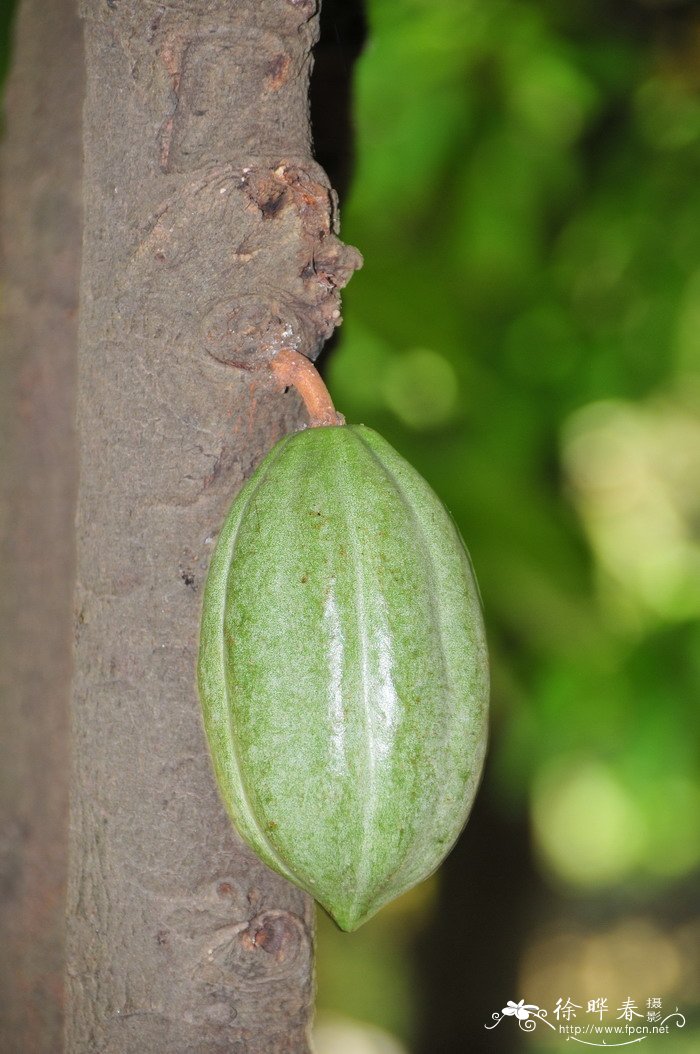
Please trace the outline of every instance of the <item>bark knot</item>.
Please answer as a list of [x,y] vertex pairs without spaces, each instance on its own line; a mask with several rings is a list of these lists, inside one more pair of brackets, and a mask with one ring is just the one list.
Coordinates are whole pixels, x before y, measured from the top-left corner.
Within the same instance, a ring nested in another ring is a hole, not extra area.
[[244,949],[252,953],[260,951],[274,959],[275,963],[282,964],[289,958],[297,956],[300,937],[298,920],[288,912],[268,912],[259,915],[252,919],[247,929],[241,935],[241,943]]

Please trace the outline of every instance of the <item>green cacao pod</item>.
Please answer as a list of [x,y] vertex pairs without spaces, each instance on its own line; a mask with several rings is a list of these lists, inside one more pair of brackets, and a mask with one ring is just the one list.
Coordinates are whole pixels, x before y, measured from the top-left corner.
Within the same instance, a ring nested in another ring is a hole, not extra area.
[[427,483],[379,434],[364,426],[331,426],[306,429],[279,441],[235,499],[218,540],[205,589],[198,676],[206,729],[221,794],[238,831],[268,865],[314,896],[344,929],[353,930],[390,900],[431,874],[450,850],[467,819],[481,772],[487,732],[488,668],[480,600],[469,557],[451,517]]

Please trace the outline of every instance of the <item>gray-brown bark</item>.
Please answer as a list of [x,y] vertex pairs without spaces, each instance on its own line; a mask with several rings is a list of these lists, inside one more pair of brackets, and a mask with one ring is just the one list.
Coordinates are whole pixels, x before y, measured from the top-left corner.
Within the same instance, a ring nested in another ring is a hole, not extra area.
[[6,87],[5,130],[0,159],[3,314],[0,324],[0,703],[2,718],[0,741],[0,1050],[20,1054],[54,1054],[61,1049],[62,1019],[64,910],[68,816],[68,717],[73,587],[73,529],[76,463],[73,422],[80,234],[82,36],[73,0],[23,0],[17,16],[13,67]]
[[201,591],[215,536],[236,489],[275,440],[304,419],[295,394],[277,394],[266,370],[251,371],[284,344],[314,357],[338,319],[338,292],[359,260],[333,234],[333,200],[324,175],[311,158],[307,99],[310,53],[317,27],[313,0],[196,0],[172,6],[133,0],[86,0],[85,227],[79,362],[80,485],[69,920],[67,1049],[72,1054],[305,1051],[312,996],[312,904],[305,895],[266,869],[233,833],[217,796],[203,734],[194,674]]

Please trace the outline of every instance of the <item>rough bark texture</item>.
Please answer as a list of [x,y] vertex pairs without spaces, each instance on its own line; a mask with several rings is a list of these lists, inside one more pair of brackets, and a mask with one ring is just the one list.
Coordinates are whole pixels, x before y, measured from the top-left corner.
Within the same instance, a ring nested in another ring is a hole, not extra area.
[[86,0],[85,229],[79,362],[80,483],[69,924],[67,1049],[72,1054],[305,1051],[312,996],[313,906],[307,897],[265,868],[234,834],[216,794],[193,680],[201,593],[213,542],[235,491],[274,441],[304,420],[296,394],[279,394],[263,364],[283,343],[314,357],[338,320],[338,291],[359,261],[334,235],[334,197],[311,155],[307,100],[311,49],[318,28],[314,0],[192,0],[174,5],[131,0]]
[[17,15],[13,68],[5,91],[5,133],[0,158],[3,313],[0,323],[0,700],[2,715],[0,742],[0,1050],[9,1054],[54,1054],[61,1049],[64,917],[68,816],[68,721],[73,579],[73,529],[76,463],[73,420],[80,237],[82,46],[80,25],[72,0],[24,0]]

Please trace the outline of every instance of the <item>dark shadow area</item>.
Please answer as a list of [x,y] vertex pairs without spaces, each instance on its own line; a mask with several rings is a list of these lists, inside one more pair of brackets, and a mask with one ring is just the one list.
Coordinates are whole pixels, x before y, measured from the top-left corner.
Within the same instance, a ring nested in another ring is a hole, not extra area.
[[0,90],[2,87],[9,67],[14,19],[17,4],[16,0],[3,0],[0,4]]
[[[315,157],[326,172],[339,197],[341,208],[351,183],[354,169],[353,80],[355,64],[363,49],[367,35],[367,26],[364,0],[324,0],[321,10],[319,42],[314,50],[314,67],[310,87],[310,107]],[[322,371],[341,336],[337,328],[326,345],[319,367]]]
[[440,870],[440,895],[430,928],[422,934],[416,948],[416,969],[419,979],[420,1025],[414,1054],[457,1054],[466,1050],[473,1054],[516,1054],[522,1038],[510,1028],[488,1030],[484,1027],[509,999],[520,1000],[517,972],[526,933],[524,926],[532,924],[532,907],[541,885],[532,867],[528,827],[523,816],[508,820],[494,806],[484,785],[478,796],[470,820],[459,842]]
[[321,32],[319,43],[314,50],[315,61],[310,90],[310,104],[315,156],[327,173],[342,202],[347,192],[353,172],[353,161],[352,82],[355,63],[363,48],[367,32],[364,0],[323,0],[320,20]]

